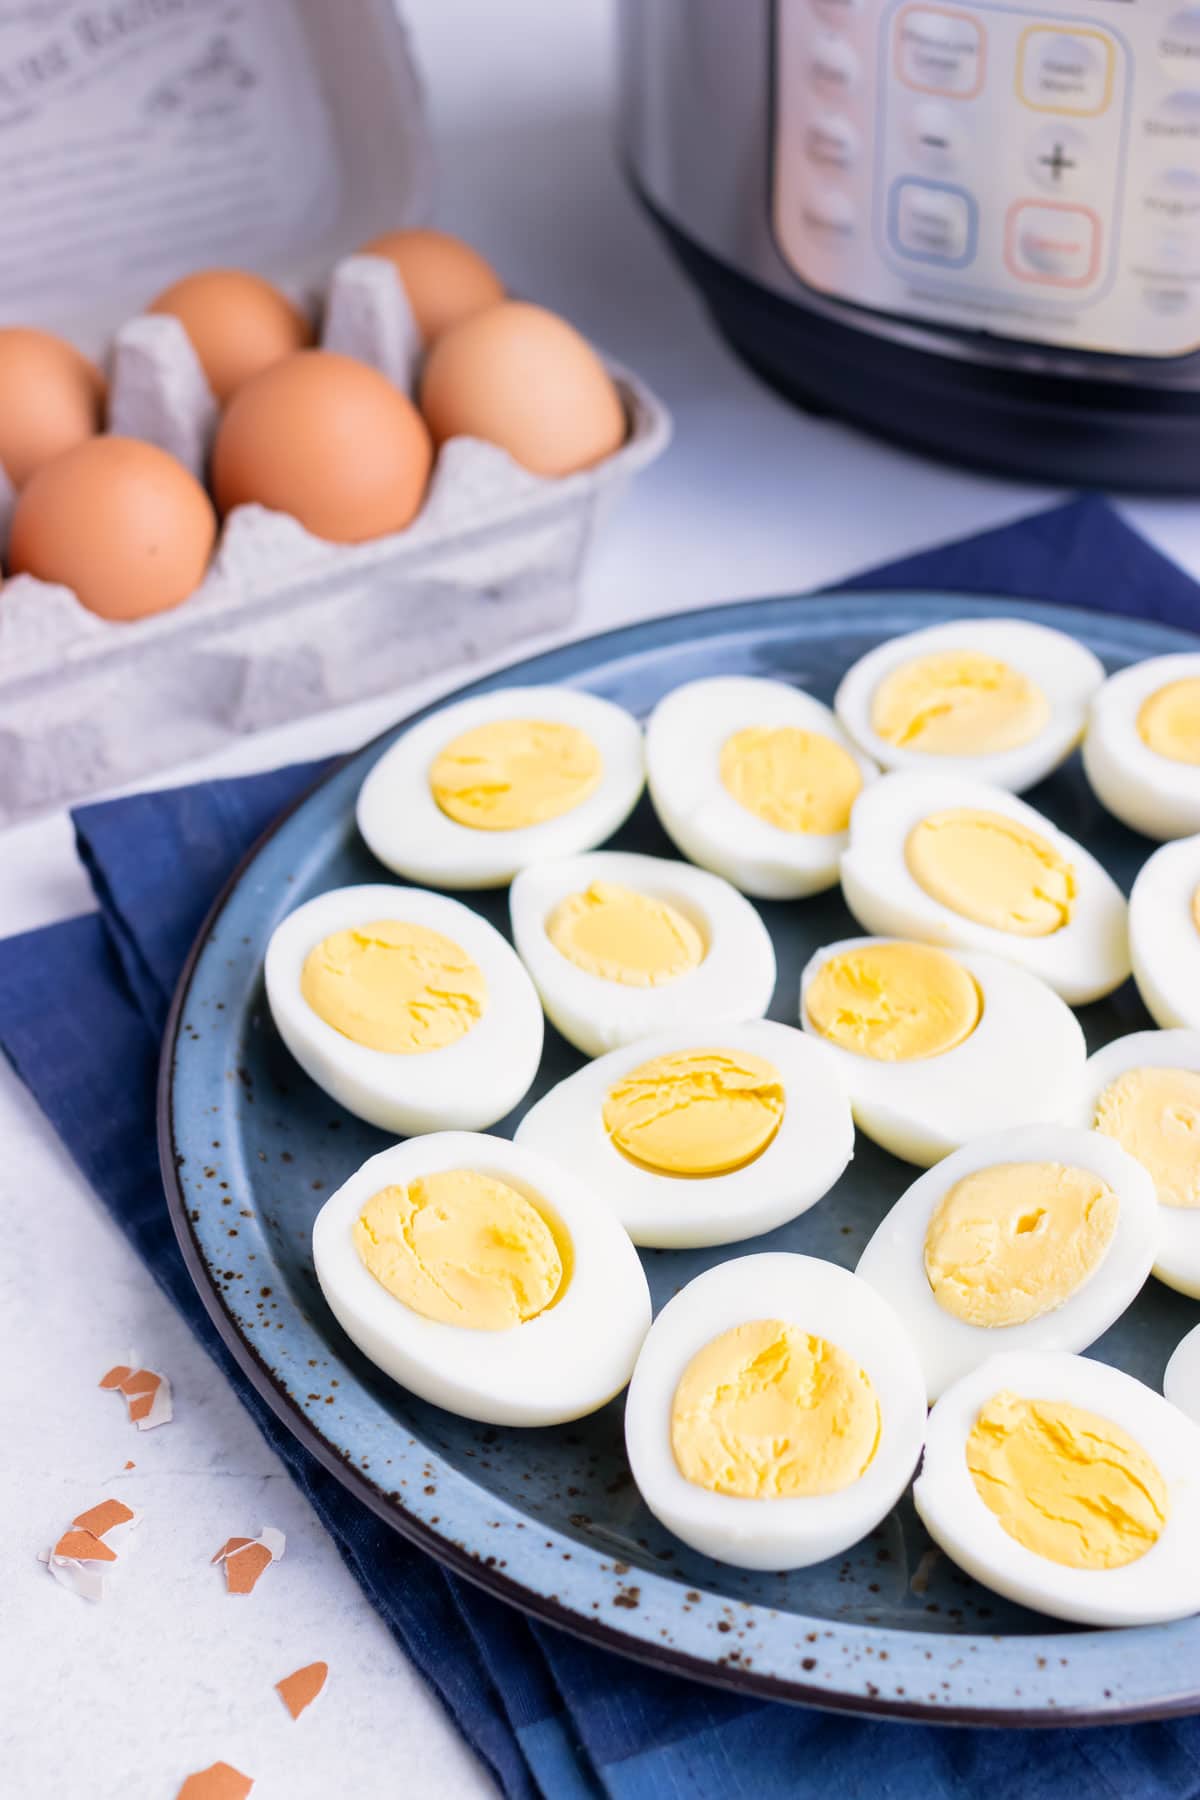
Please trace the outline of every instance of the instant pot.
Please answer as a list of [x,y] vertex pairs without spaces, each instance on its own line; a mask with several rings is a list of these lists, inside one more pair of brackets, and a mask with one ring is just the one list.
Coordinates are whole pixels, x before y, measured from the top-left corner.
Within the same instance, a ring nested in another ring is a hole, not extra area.
[[1012,0],[620,0],[620,138],[631,179],[736,350],[788,396],[926,450],[1023,476],[1117,487],[1200,493],[1200,5],[1186,0],[1094,0],[1062,8]]

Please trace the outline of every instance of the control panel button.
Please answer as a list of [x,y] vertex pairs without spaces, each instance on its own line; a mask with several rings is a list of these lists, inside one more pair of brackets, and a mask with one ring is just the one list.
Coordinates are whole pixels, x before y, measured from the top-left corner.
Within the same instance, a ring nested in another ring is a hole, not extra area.
[[824,187],[813,187],[804,197],[801,212],[802,223],[811,232],[828,242],[848,241],[855,235],[856,211],[851,197],[838,190]]
[[1034,26],[1024,32],[1019,49],[1018,94],[1026,105],[1036,110],[1079,116],[1096,116],[1107,110],[1112,98],[1115,55],[1113,41],[1100,31]]
[[1010,271],[1021,280],[1063,286],[1084,287],[1094,278],[1099,262],[1100,220],[1089,208],[1021,200],[1010,208],[1007,221],[1006,258]]
[[1200,5],[1192,4],[1180,7],[1170,15],[1161,30],[1158,47],[1161,60],[1170,73],[1184,76],[1191,67],[1200,71]]
[[1200,137],[1200,91],[1193,89],[1178,89],[1165,97],[1160,103],[1155,114],[1145,119],[1145,133],[1150,139],[1165,142],[1193,142]]
[[913,109],[907,134],[910,151],[915,161],[924,171],[935,174],[951,173],[961,166],[967,147],[967,135],[962,111],[939,101],[927,100],[918,103]]
[[1159,317],[1176,318],[1187,313],[1194,307],[1196,297],[1194,289],[1182,282],[1153,281],[1145,284],[1142,290],[1142,300],[1147,309]]
[[981,24],[964,13],[936,7],[912,5],[898,13],[895,29],[895,59],[898,78],[907,86],[924,93],[964,99],[976,96],[983,86],[985,61],[985,37]]
[[945,184],[925,183],[904,177],[892,189],[890,226],[893,245],[904,256],[925,262],[956,268],[964,267],[974,256],[976,211],[972,197],[964,191]]
[[1159,170],[1151,182],[1145,198],[1146,210],[1149,215],[1170,225],[1185,224],[1200,215],[1200,169],[1181,164]]
[[1026,157],[1026,168],[1030,177],[1038,186],[1051,193],[1069,195],[1080,191],[1089,183],[1093,160],[1090,140],[1082,131],[1070,126],[1050,124],[1038,131],[1031,141]]
[[810,64],[810,73],[813,84],[819,93],[828,98],[837,100],[845,98],[852,94],[858,83],[860,66],[858,55],[851,44],[831,34],[824,33],[817,38],[813,45]]
[[814,119],[805,135],[805,152],[809,161],[817,167],[844,172],[853,168],[861,154],[861,140],[858,130],[850,120],[838,114],[825,114]]
[[812,10],[821,21],[837,28],[849,28],[862,13],[864,0],[811,0]]

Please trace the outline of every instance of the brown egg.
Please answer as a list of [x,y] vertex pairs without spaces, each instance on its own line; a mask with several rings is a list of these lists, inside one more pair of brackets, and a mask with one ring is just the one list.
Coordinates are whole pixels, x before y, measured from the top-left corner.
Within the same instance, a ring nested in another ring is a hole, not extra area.
[[44,331],[20,327],[0,328],[0,463],[15,487],[20,488],[42,464],[91,437],[101,430],[106,389],[100,370],[67,341]]
[[503,300],[505,290],[496,272],[474,249],[453,236],[432,230],[416,228],[385,233],[362,246],[359,254],[377,256],[391,261],[398,271],[424,343],[429,344],[455,324]]
[[437,445],[455,436],[474,436],[502,446],[523,466],[543,476],[561,476],[589,466],[618,450],[628,429],[619,393],[595,351],[573,327],[552,312],[525,302],[508,301],[457,326],[438,340],[429,353],[421,384],[420,405]]
[[145,308],[150,314],[174,316],[181,322],[196,352],[215,397],[223,405],[246,380],[312,342],[313,333],[309,320],[280,290],[257,274],[231,269],[217,269],[193,273],[170,286]]
[[426,426],[408,397],[374,368],[347,356],[324,350],[303,351],[263,372],[239,390],[221,420],[212,452],[211,475],[214,494],[221,514],[250,501],[294,516],[314,534],[334,542],[358,542],[403,529],[418,512],[429,477],[433,452]]
[[12,521],[8,560],[11,574],[26,573],[73,588],[84,607],[109,620],[131,620],[169,609],[186,599],[203,580],[218,529],[213,508],[204,488],[175,458],[152,444],[121,436],[97,436],[44,465],[21,492]]

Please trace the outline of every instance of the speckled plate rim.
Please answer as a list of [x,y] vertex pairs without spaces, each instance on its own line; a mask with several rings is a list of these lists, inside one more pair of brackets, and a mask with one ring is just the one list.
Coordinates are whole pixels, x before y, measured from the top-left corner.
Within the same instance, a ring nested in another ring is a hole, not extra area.
[[[777,635],[792,619],[803,618],[805,637],[871,625],[882,603],[899,603],[931,624],[948,617],[1022,617],[1074,634],[1085,615],[1137,657],[1196,649],[1197,635],[1153,622],[1042,602],[881,588],[870,593],[801,595],[726,604],[634,623],[514,662],[433,701],[334,763],[272,823],[233,871],[197,935],[176,987],[165,1030],[157,1095],[158,1152],[170,1216],[190,1276],[227,1349],[254,1389],[311,1455],[386,1523],[460,1575],[544,1622],[651,1665],[745,1694],[844,1712],[944,1724],[1035,1727],[1121,1723],[1178,1716],[1200,1710],[1200,1618],[1154,1627],[994,1636],[916,1632],[807,1617],[682,1587],[677,1578],[615,1562],[591,1544],[532,1518],[488,1491],[488,1554],[470,1543],[479,1523],[481,1487],[421,1442],[398,1433],[392,1463],[413,1475],[404,1493],[379,1486],[288,1392],[282,1378],[239,1328],[193,1230],[177,1167],[175,1057],[194,982],[222,913],[280,829],[354,763],[365,770],[403,730],[456,700],[506,686],[580,680],[600,661],[610,671],[621,658],[709,637]],[[560,1599],[554,1577],[566,1549],[573,1560],[571,1601]],[[291,1327],[325,1355],[331,1347],[296,1308]],[[599,1615],[614,1606],[622,1610],[619,1625]],[[502,1542],[517,1554],[497,1557]]]

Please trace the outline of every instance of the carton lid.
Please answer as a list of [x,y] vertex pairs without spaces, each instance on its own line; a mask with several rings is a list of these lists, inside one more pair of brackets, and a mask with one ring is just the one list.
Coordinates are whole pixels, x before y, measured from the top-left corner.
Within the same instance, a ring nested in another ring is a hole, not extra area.
[[0,322],[46,325],[96,350],[113,328],[178,276],[202,266],[252,267],[298,289],[325,276],[331,262],[376,232],[425,217],[431,190],[431,161],[418,81],[394,0],[115,0],[12,0],[0,10],[0,242]]

